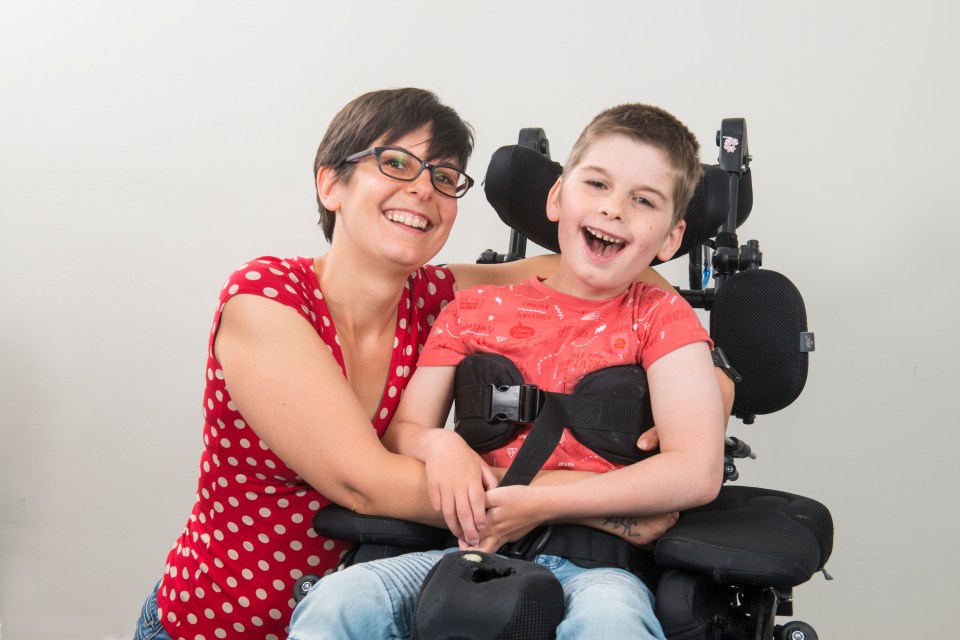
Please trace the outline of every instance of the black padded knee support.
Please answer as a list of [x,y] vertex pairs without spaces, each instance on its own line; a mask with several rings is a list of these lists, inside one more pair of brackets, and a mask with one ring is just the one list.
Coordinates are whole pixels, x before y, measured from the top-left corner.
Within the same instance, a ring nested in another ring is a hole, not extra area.
[[562,586],[550,570],[538,564],[475,551],[462,551],[445,555],[424,579],[413,621],[412,640],[481,640],[506,639],[528,640],[555,639],[557,626],[563,617],[564,605]]

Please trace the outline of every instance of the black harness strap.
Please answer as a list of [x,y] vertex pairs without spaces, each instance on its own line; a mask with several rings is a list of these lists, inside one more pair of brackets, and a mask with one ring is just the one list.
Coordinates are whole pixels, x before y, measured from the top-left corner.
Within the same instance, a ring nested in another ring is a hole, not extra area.
[[553,395],[547,394],[533,427],[528,434],[501,482],[500,486],[529,484],[555,449],[561,438],[565,424],[563,408]]
[[657,583],[660,573],[652,554],[612,534],[588,527],[577,525],[550,525],[550,535],[538,549],[538,553],[563,557],[579,566],[591,568],[602,567],[616,567],[624,569],[636,575],[649,586],[653,587]]

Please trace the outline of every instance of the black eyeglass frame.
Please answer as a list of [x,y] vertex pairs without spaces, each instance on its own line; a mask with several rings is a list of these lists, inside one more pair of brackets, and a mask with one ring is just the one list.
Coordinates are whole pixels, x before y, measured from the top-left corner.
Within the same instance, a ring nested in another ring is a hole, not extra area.
[[[425,169],[436,169],[440,168],[451,169],[464,176],[466,182],[462,189],[456,194],[445,193],[437,185],[434,178],[435,174],[431,171],[431,183],[435,190],[442,195],[457,199],[462,198],[475,184],[474,179],[452,164],[435,164],[424,161],[407,150],[400,147],[378,146],[361,151],[347,156],[340,164],[356,163],[368,156],[373,155],[377,161],[378,168],[383,175],[401,181],[415,181]],[[414,161],[420,163],[420,168],[415,175],[409,178],[403,178],[386,172],[383,168],[381,160],[383,151],[397,151],[404,154]]]

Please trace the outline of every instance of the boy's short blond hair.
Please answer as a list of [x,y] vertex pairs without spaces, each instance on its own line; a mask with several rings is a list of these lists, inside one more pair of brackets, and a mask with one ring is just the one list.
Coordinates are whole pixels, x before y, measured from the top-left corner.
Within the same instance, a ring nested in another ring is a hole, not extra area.
[[587,150],[597,139],[608,135],[619,134],[660,149],[665,153],[675,173],[675,178],[673,223],[679,222],[683,217],[702,174],[702,169],[699,158],[699,143],[691,131],[673,115],[658,107],[637,103],[629,103],[613,107],[598,114],[582,132],[570,152],[564,171],[570,171],[579,164]]

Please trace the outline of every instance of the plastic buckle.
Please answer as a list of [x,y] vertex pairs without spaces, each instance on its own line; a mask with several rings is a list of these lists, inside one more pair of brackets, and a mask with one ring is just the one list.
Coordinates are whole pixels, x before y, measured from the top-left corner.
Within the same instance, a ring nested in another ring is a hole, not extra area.
[[516,541],[506,544],[497,551],[498,554],[510,558],[515,559],[532,561],[543,550],[553,531],[552,525],[546,525],[534,529]]
[[490,410],[488,420],[505,420],[522,423],[531,423],[536,420],[543,402],[541,390],[535,385],[526,384],[509,386],[505,385],[499,386],[490,383],[491,393]]

